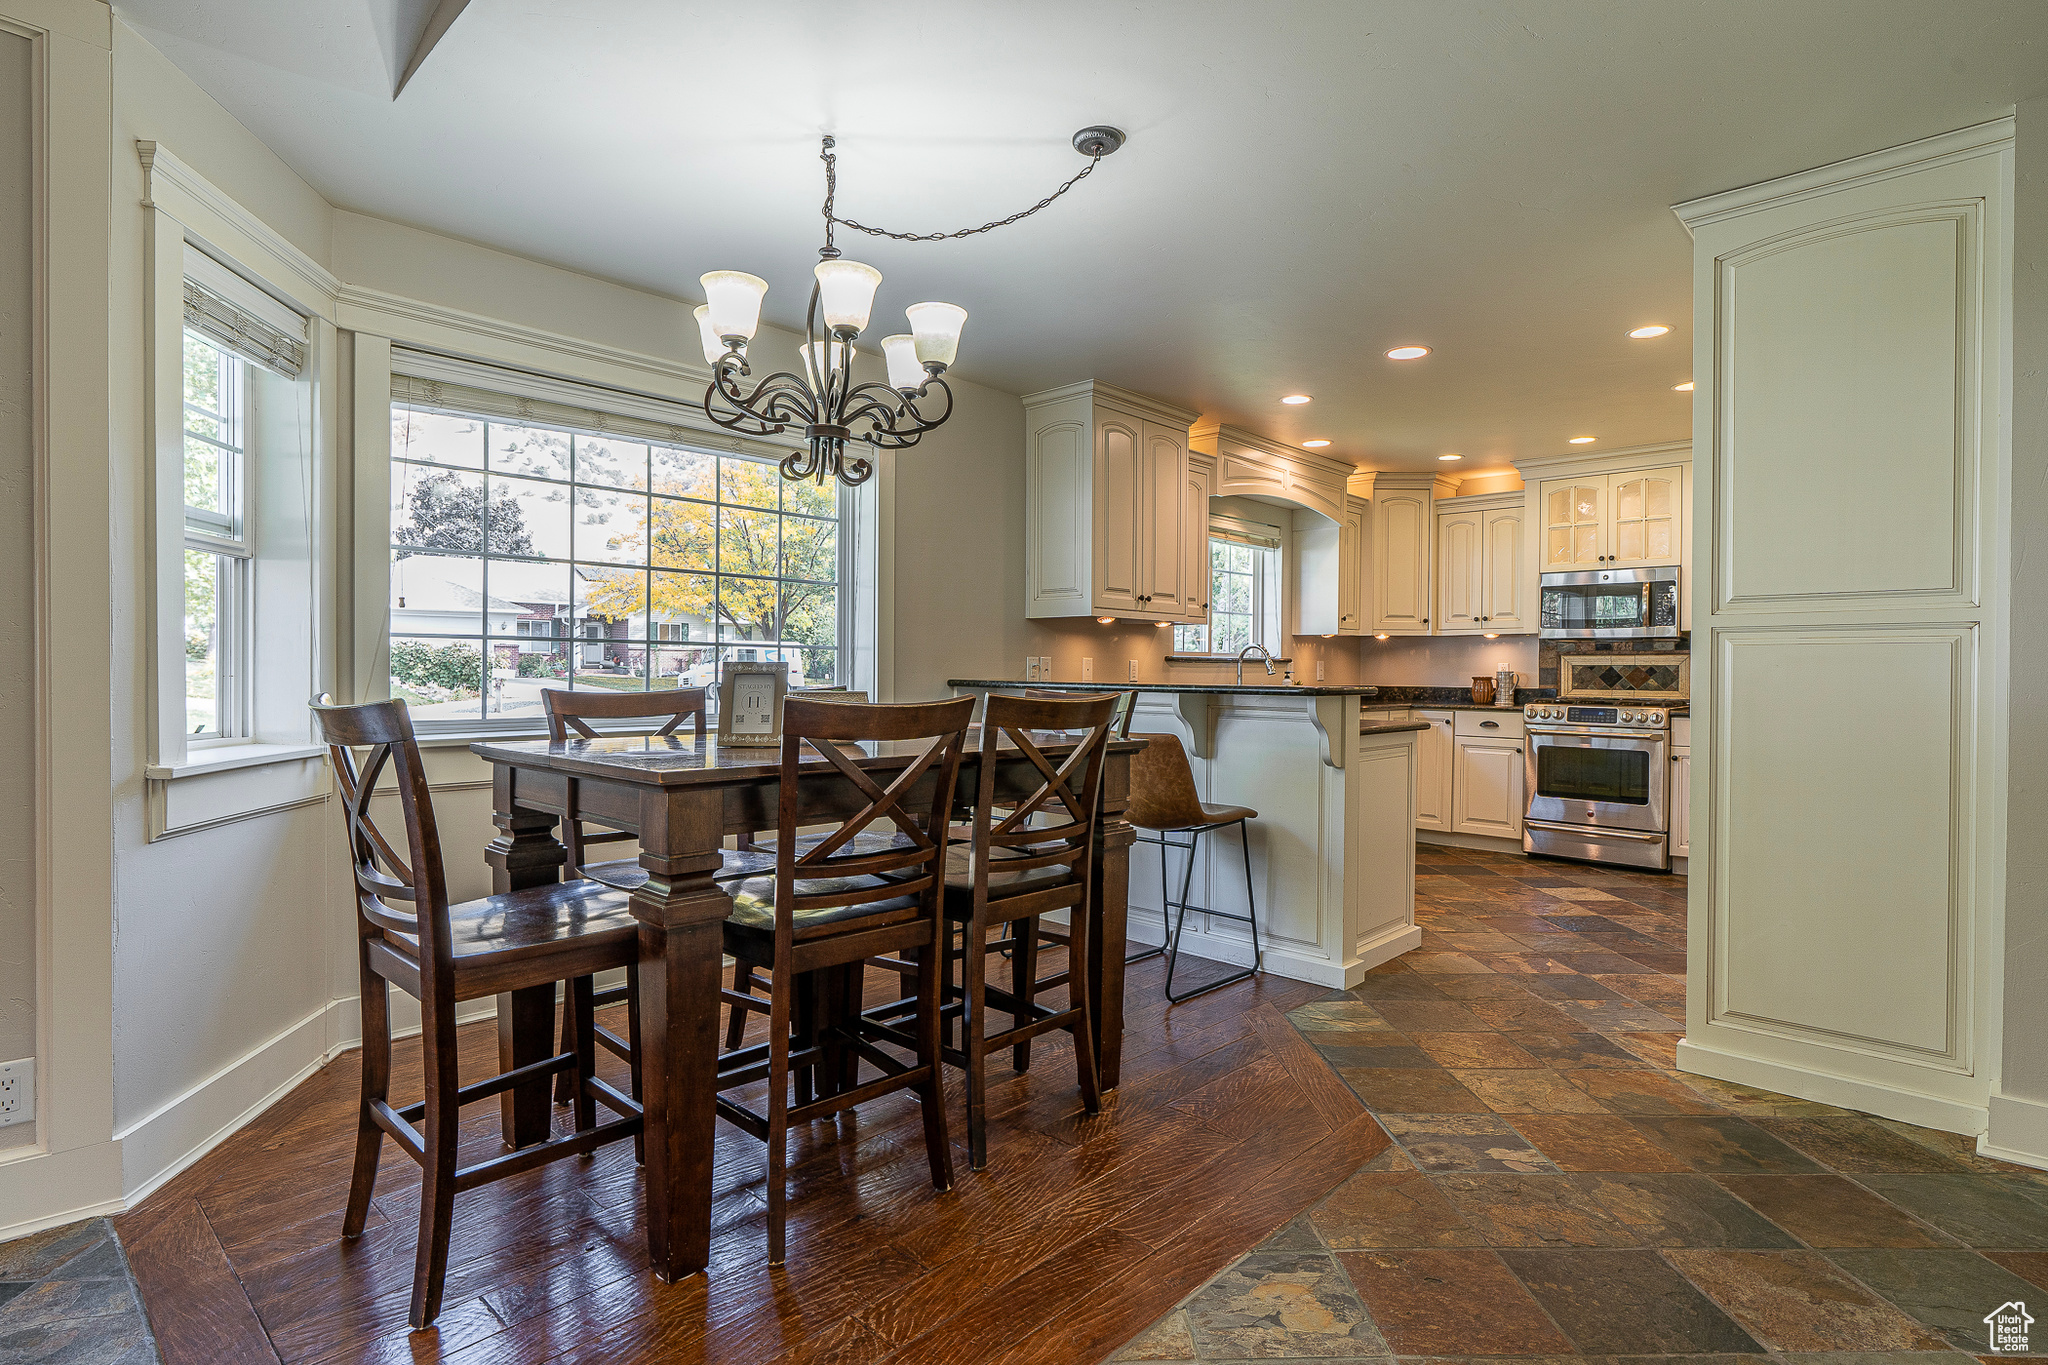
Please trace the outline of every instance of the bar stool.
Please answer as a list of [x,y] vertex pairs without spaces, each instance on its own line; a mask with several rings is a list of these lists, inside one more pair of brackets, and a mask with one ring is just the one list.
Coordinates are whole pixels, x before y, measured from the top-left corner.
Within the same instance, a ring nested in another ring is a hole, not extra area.
[[[1161,848],[1162,912],[1177,912],[1170,937],[1162,947],[1168,961],[1165,990],[1169,1002],[1177,1003],[1250,977],[1262,971],[1262,951],[1259,943],[1247,824],[1258,813],[1249,807],[1203,803],[1199,798],[1189,760],[1178,737],[1171,734],[1141,734],[1130,737],[1148,741],[1145,748],[1130,758],[1130,803],[1125,818],[1138,829],[1137,842],[1157,844]],[[1254,960],[1250,967],[1177,995],[1172,986],[1185,915],[1189,910],[1250,925]],[[1202,836],[1234,826],[1239,828],[1247,886],[1247,914],[1237,914],[1188,904],[1197,852]],[[1167,848],[1183,849],[1188,856],[1179,900],[1168,897]],[[1185,842],[1174,839],[1172,835],[1185,835]]]

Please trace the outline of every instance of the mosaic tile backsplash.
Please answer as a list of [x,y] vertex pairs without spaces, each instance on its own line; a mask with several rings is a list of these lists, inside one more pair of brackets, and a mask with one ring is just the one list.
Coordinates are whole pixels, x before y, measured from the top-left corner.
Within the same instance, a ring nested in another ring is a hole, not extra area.
[[1673,639],[1651,640],[1542,640],[1539,645],[1538,666],[1538,687],[1563,691],[1560,664],[1561,658],[1591,654],[1615,654],[1642,655],[1656,653],[1690,654],[1690,634],[1685,634]]

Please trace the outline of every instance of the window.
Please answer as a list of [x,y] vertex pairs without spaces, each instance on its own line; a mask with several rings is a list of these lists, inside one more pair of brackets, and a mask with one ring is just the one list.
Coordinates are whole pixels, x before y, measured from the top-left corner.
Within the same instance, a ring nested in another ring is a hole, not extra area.
[[253,549],[245,532],[244,500],[247,362],[189,330],[183,336],[184,519],[183,588],[185,695],[185,732],[191,740],[230,738],[246,734],[246,621]]
[[836,486],[789,482],[769,460],[640,438],[652,423],[618,422],[630,435],[604,431],[593,412],[577,424],[519,420],[405,396],[392,406],[390,688],[427,728],[540,717],[543,689],[558,687],[632,691],[715,685],[723,660],[784,660],[793,687],[844,684],[842,495]]
[[1278,650],[1279,582],[1281,571],[1279,540],[1231,531],[1221,534],[1212,533],[1209,543],[1210,556],[1209,621],[1207,625],[1175,625],[1174,652],[1235,655],[1249,644],[1257,644]]

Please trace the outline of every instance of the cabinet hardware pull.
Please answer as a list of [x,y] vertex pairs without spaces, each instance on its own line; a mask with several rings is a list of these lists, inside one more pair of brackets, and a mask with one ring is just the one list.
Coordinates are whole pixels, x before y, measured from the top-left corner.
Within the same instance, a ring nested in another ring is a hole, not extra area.
[[1498,728],[1499,723],[1497,721],[1489,720],[1480,723],[1482,728]]

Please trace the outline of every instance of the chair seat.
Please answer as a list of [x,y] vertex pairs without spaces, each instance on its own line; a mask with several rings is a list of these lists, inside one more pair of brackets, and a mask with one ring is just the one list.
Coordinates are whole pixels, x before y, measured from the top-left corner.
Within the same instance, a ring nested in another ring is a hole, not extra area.
[[1132,822],[1142,828],[1156,830],[1184,830],[1231,824],[1257,818],[1258,812],[1254,809],[1236,805],[1203,803],[1198,803],[1202,819],[1188,818],[1160,824]]
[[[552,957],[572,947],[586,952],[615,949],[619,965],[630,965],[637,953],[637,930],[626,894],[586,879],[546,885],[451,905],[449,911],[451,953],[458,973],[501,968],[526,959]],[[412,935],[387,932],[382,937],[392,948],[417,961],[419,941]]]
[[[1003,856],[998,854],[992,857],[988,883],[991,902],[1017,897],[1067,883],[1072,876],[1066,864],[1054,864],[1018,871],[1002,871]],[[955,845],[948,850],[946,886],[947,913],[955,918],[965,918],[970,913],[973,889],[972,849]]]
[[[774,878],[769,875],[726,886],[735,904],[725,923],[726,952],[757,961],[771,961],[776,920]],[[794,935],[799,942],[841,932],[913,921],[920,911],[916,896],[900,896],[863,903],[796,911]],[[884,877],[855,877],[808,879],[794,883],[800,896],[837,894],[891,885]]]

